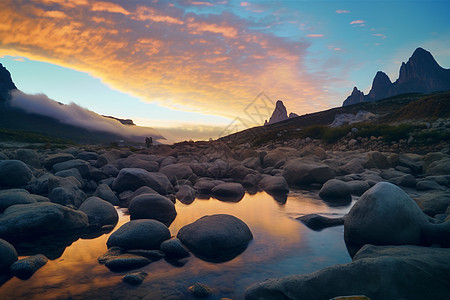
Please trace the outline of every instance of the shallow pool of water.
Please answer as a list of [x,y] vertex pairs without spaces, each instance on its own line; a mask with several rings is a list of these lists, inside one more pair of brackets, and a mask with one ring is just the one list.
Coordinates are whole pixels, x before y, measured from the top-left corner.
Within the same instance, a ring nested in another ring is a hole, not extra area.
[[[91,239],[79,239],[69,246],[60,257],[50,261],[29,279],[24,281],[17,278],[12,278],[0,287],[0,299],[194,299],[186,289],[196,282],[204,283],[213,289],[213,295],[208,299],[219,299],[223,297],[242,300],[245,289],[250,285],[267,279],[289,275],[309,273],[336,264],[351,262],[343,240],[343,226],[328,228],[321,231],[310,230],[295,218],[305,214],[316,213],[336,217],[346,214],[351,206],[332,207],[316,197],[314,193],[297,190],[290,193],[286,202],[282,204],[269,195],[263,192],[252,195],[246,194],[239,203],[222,202],[215,199],[197,199],[188,206],[177,201],[176,206],[178,215],[169,228],[174,237],[179,229],[205,215],[222,213],[234,215],[247,223],[254,236],[246,251],[234,259],[224,263],[216,263],[206,262],[191,255],[183,266],[175,266],[162,259],[138,270],[147,272],[148,276],[142,284],[136,287],[122,282],[121,277],[128,272],[115,273],[97,262],[97,258],[107,251],[106,242],[110,234]],[[130,219],[125,209],[119,209],[120,220],[115,229]]]

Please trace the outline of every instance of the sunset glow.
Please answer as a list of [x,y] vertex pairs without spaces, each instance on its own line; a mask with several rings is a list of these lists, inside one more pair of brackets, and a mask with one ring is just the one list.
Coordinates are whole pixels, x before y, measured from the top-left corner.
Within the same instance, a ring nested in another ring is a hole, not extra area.
[[[282,99],[290,111],[302,114],[339,106],[356,83],[366,90],[377,70],[383,69],[389,73],[398,70],[399,59],[406,57],[418,46],[428,47],[447,68],[450,62],[449,39],[448,20],[437,5],[419,1],[412,5],[392,5],[390,13],[383,10],[386,18],[376,16],[377,10],[357,3],[323,5],[310,2],[281,1],[281,5],[273,5],[266,1],[173,1],[142,1],[8,0],[0,2],[0,61],[9,68],[19,88],[29,93],[43,92],[52,97],[53,89],[39,90],[28,88],[18,72],[14,72],[18,65],[34,61],[44,62],[81,72],[98,79],[109,88],[127,94],[120,99],[121,109],[110,109],[111,101],[96,93],[96,101],[82,96],[70,99],[75,92],[60,93],[57,100],[63,102],[75,102],[100,114],[111,114],[125,118],[140,119],[142,124],[159,127],[158,122],[173,121],[173,127],[183,127],[187,124],[198,126],[217,126],[207,134],[215,138],[219,131],[241,113],[244,108],[262,91],[274,101]],[[414,35],[405,36],[404,29],[394,28],[394,17],[403,18],[402,10],[425,14],[422,20],[428,19],[427,14],[435,14],[432,20],[418,24],[409,20],[395,20],[404,25],[418,27]],[[126,103],[128,97],[149,103],[144,117],[142,109],[134,109]],[[51,80],[52,75],[44,67],[41,71],[42,80]],[[160,111],[174,112],[174,116],[161,118]],[[179,117],[177,112],[190,112],[191,116]],[[84,89],[72,81],[75,90]],[[193,134],[193,138],[208,138]],[[438,2],[442,6],[449,6],[444,2]],[[391,74],[394,81],[397,74]],[[251,126],[260,125],[247,122]]]

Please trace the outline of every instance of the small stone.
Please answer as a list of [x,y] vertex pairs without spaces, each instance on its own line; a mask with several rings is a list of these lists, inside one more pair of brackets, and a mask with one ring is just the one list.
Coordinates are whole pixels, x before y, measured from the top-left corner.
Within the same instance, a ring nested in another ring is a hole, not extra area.
[[199,283],[195,283],[195,284],[189,287],[188,289],[193,295],[194,296],[200,298],[204,298],[208,297],[211,293],[212,292],[210,288],[207,286],[203,284]]
[[148,276],[148,273],[144,272],[138,272],[134,273],[131,273],[127,274],[122,277],[122,281],[132,285],[138,285],[142,283],[144,279]]
[[106,261],[105,266],[109,268],[110,270],[115,271],[122,271],[141,268],[151,263],[151,260],[141,256],[130,254],[123,254],[121,255]]
[[17,261],[12,264],[10,268],[11,274],[23,280],[28,279],[40,268],[46,264],[48,260],[47,257],[41,254],[37,254],[39,255],[34,255]]

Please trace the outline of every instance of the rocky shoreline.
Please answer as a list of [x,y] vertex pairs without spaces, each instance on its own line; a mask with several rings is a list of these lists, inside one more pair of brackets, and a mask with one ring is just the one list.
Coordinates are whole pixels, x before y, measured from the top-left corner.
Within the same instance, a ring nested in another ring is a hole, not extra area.
[[[178,266],[191,254],[208,261],[221,262],[230,260],[242,253],[253,238],[250,227],[232,215],[206,216],[182,228],[176,237],[171,237],[168,228],[177,215],[174,202],[191,203],[197,197],[213,196],[221,201],[239,202],[245,194],[264,190],[282,204],[286,201],[290,188],[302,186],[317,190],[321,198],[331,205],[348,204],[354,196],[359,199],[346,217],[336,220],[310,214],[299,219],[313,230],[344,224],[345,240],[354,262],[334,267],[311,274],[272,280],[249,287],[245,298],[252,299],[323,299],[354,294],[363,294],[374,299],[419,299],[427,293],[437,299],[444,299],[449,293],[450,247],[450,157],[447,143],[443,141],[439,152],[399,154],[392,148],[366,152],[364,147],[340,146],[329,147],[313,140],[281,144],[267,145],[256,148],[249,145],[235,145],[218,141],[153,146],[148,149],[103,148],[95,146],[63,149],[5,149],[0,151],[0,266],[3,283],[11,277],[28,278],[49,259],[58,257],[58,251],[83,235],[97,235],[109,232],[116,226],[118,218],[114,205],[128,208],[131,220],[112,234],[107,244],[109,251],[98,260],[111,270],[132,270],[164,257]],[[23,244],[45,239],[51,236],[59,236],[59,244],[53,249],[18,260],[17,252],[24,252]],[[146,274],[130,273],[123,280],[135,285],[145,280]],[[414,282],[415,289],[408,288],[407,281]]]

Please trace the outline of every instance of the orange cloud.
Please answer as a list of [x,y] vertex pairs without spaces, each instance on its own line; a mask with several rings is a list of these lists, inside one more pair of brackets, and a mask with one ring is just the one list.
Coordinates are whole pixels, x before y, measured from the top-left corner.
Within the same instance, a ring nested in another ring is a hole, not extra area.
[[[32,6],[26,0],[0,1],[0,55],[13,55],[49,62],[89,73],[116,89],[170,108],[219,115],[233,119],[262,91],[275,99],[283,99],[291,110],[300,114],[316,110],[310,105],[325,106],[328,96],[322,87],[325,81],[323,77],[306,72],[305,57],[309,41],[293,41],[253,29],[245,21],[230,13],[218,15],[200,15],[160,2],[144,5],[142,1],[130,0],[120,6],[107,0],[91,5],[85,2],[81,5],[76,5],[76,1],[36,0]],[[58,11],[67,16],[63,18],[42,15],[42,11]]]

